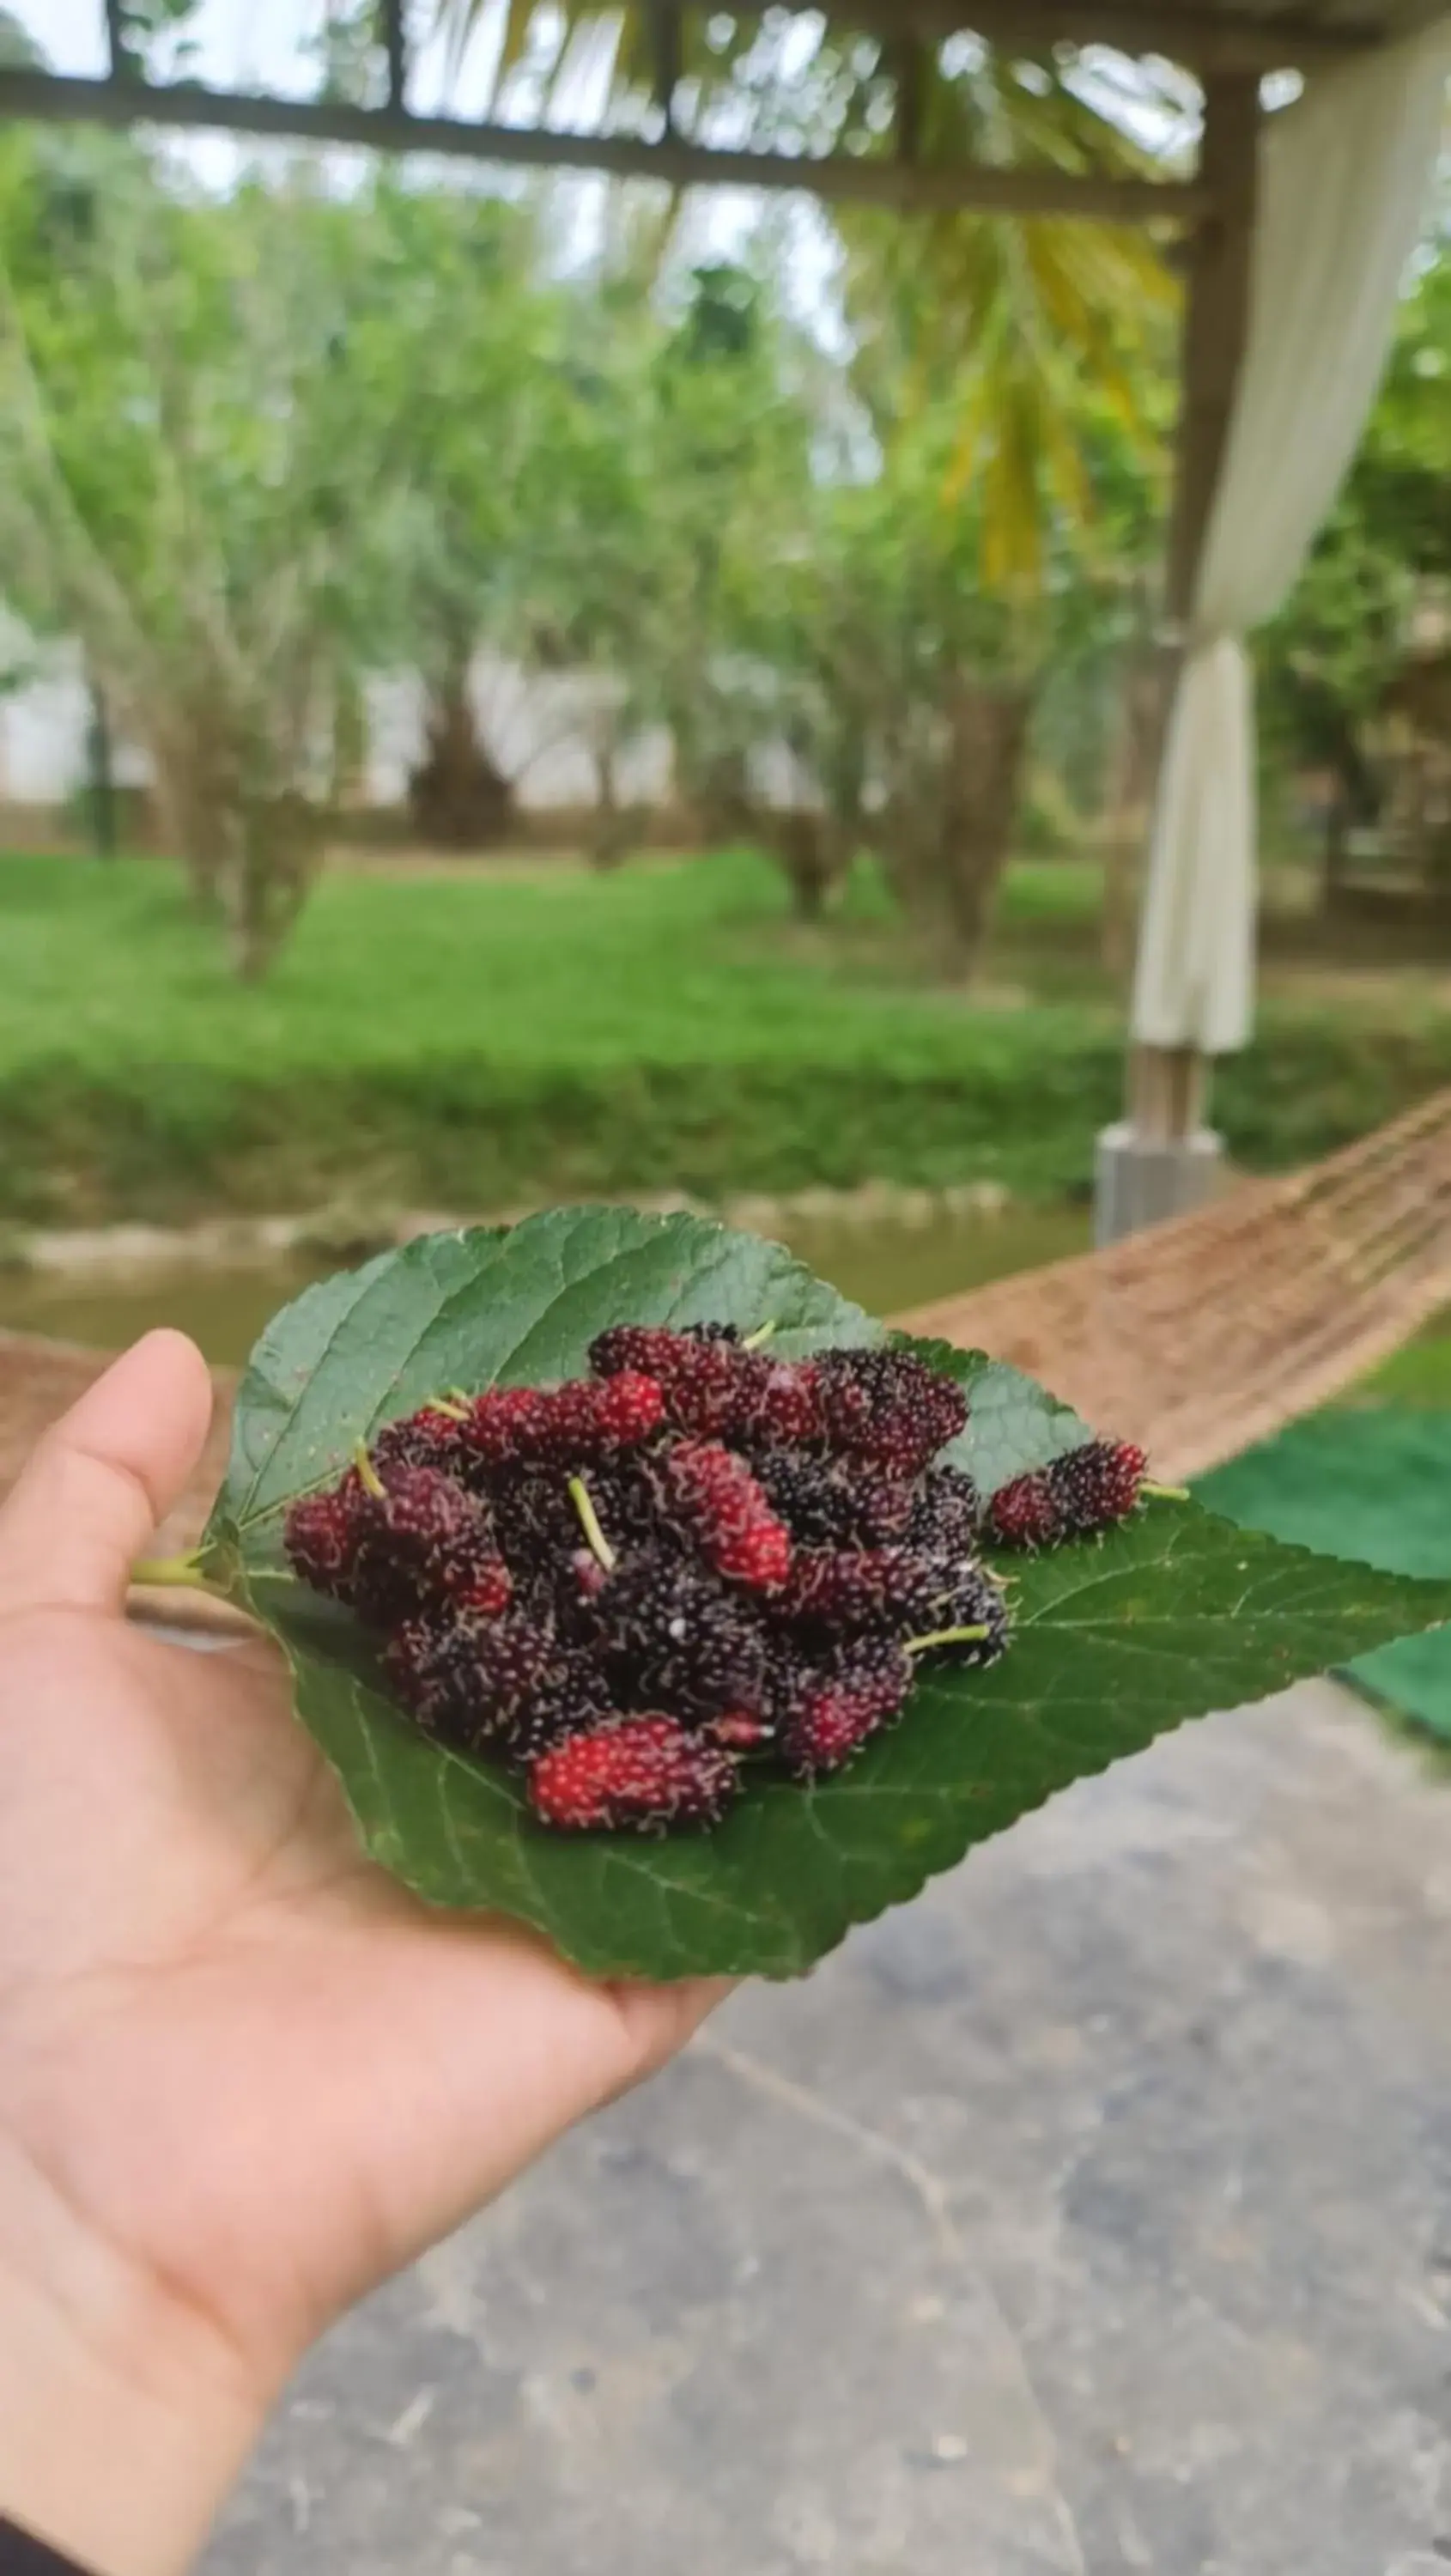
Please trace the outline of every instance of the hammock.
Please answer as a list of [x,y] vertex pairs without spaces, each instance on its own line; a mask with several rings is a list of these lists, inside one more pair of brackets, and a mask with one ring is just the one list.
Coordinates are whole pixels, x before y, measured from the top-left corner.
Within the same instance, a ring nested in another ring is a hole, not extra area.
[[[1113,1246],[917,1309],[896,1319],[907,1327],[1014,1362],[1044,1380],[1092,1422],[1143,1444],[1159,1477],[1176,1482],[1216,1465],[1322,1403],[1394,1350],[1451,1298],[1451,1089],[1298,1176],[1242,1183],[1221,1201]],[[31,1336],[0,1333],[0,1493],[40,1432],[101,1371],[107,1355]],[[218,1370],[217,1416],[203,1462],[184,1503],[164,1528],[158,1553],[194,1544],[222,1471],[235,1372]],[[215,1613],[195,1596],[148,1596],[148,1607],[212,1623]]]

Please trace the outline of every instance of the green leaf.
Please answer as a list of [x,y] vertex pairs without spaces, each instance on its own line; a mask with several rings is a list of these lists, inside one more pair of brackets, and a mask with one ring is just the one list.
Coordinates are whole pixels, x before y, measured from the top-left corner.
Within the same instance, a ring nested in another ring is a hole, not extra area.
[[[592,1209],[554,1212],[512,1230],[433,1236],[310,1291],[269,1326],[242,1384],[232,1462],[206,1540],[207,1569],[279,1635],[292,1664],[299,1714],[340,1776],[369,1852],[424,1897],[438,1905],[497,1908],[534,1924],[590,1974],[798,1974],[844,1936],[1078,1777],[1100,1770],[1191,1715],[1249,1700],[1451,1614],[1451,1584],[1399,1578],[1248,1534],[1190,1504],[1154,1503],[1106,1540],[1013,1562],[1016,1634],[1008,1655],[988,1673],[926,1673],[903,1721],[842,1775],[807,1792],[780,1782],[754,1788],[714,1834],[663,1839],[554,1837],[531,1820],[512,1777],[437,1749],[399,1718],[379,1689],[371,1647],[352,1621],[290,1580],[280,1553],[280,1518],[292,1495],[338,1470],[358,1437],[449,1383],[528,1382],[579,1372],[591,1337],[609,1321],[774,1323],[783,1354],[880,1337],[880,1329],[776,1246],[694,1219]],[[969,1386],[974,1410],[962,1457],[990,1485],[1082,1438],[1079,1420],[1019,1373],[940,1345],[916,1345]]]

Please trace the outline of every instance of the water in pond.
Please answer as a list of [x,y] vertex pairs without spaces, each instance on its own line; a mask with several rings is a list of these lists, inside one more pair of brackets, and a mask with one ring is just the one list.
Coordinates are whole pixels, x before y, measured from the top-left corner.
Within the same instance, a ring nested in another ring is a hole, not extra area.
[[[0,1274],[0,1328],[36,1332],[101,1348],[116,1348],[158,1323],[174,1324],[192,1335],[215,1363],[239,1363],[276,1307],[335,1264],[323,1256],[212,1270],[149,1268],[63,1279],[34,1273]],[[1086,1210],[1058,1207],[1008,1210],[1001,1214],[941,1215],[916,1225],[899,1218],[790,1220],[779,1229],[797,1255],[871,1312],[886,1314],[1086,1249],[1090,1227]]]

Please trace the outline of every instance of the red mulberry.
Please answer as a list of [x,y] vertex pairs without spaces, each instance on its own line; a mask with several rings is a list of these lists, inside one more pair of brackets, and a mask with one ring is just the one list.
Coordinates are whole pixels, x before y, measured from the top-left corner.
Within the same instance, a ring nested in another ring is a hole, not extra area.
[[833,1659],[825,1669],[804,1667],[784,1696],[778,1728],[778,1749],[791,1776],[806,1782],[842,1768],[867,1741],[900,1714],[912,1685],[911,1661],[899,1645],[870,1641]]
[[357,1550],[357,1531],[346,1498],[334,1491],[304,1496],[290,1506],[284,1524],[284,1546],[290,1562],[301,1580],[320,1593],[345,1602],[351,1598],[351,1578]]
[[994,1492],[987,1505],[987,1534],[1006,1548],[1026,1550],[1055,1546],[1068,1534],[1068,1524],[1048,1473],[1039,1470],[1020,1475]]
[[686,1731],[672,1716],[652,1713],[625,1717],[572,1737],[535,1759],[527,1775],[530,1802],[542,1820],[561,1831],[659,1831],[687,1825],[712,1825],[720,1821],[738,1791],[738,1774],[730,1755],[720,1746]]
[[790,1534],[772,1512],[759,1485],[742,1460],[717,1444],[689,1442],[680,1444],[667,1458],[664,1471],[667,1497],[690,1526],[702,1552],[718,1573],[756,1590],[769,1591],[781,1587],[791,1568]]

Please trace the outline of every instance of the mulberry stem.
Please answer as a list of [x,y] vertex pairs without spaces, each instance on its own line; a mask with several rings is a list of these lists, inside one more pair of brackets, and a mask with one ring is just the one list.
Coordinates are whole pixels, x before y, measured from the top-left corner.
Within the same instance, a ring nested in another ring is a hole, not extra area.
[[372,1463],[366,1444],[360,1440],[354,1447],[354,1463],[361,1482],[366,1492],[376,1500],[384,1497],[385,1488]]
[[600,1524],[587,1488],[582,1477],[576,1476],[569,1479],[568,1490],[592,1553],[606,1573],[613,1570],[617,1561],[616,1554]]
[[769,1319],[743,1340],[741,1347],[744,1351],[751,1352],[761,1347],[775,1334],[777,1327],[775,1319]]
[[961,1642],[976,1642],[988,1638],[990,1631],[987,1624],[975,1624],[948,1628],[906,1640],[905,1651],[912,1655],[931,1649]]
[[196,1589],[222,1597],[201,1570],[200,1558],[194,1553],[170,1558],[139,1559],[131,1568],[129,1579],[134,1586],[174,1589]]
[[1140,1494],[1158,1499],[1169,1499],[1183,1501],[1192,1499],[1188,1487],[1169,1485],[1146,1481],[1140,1484]]
[[466,1401],[454,1390],[450,1390],[447,1396],[428,1398],[428,1410],[442,1415],[454,1421],[462,1422],[469,1418],[469,1408]]

